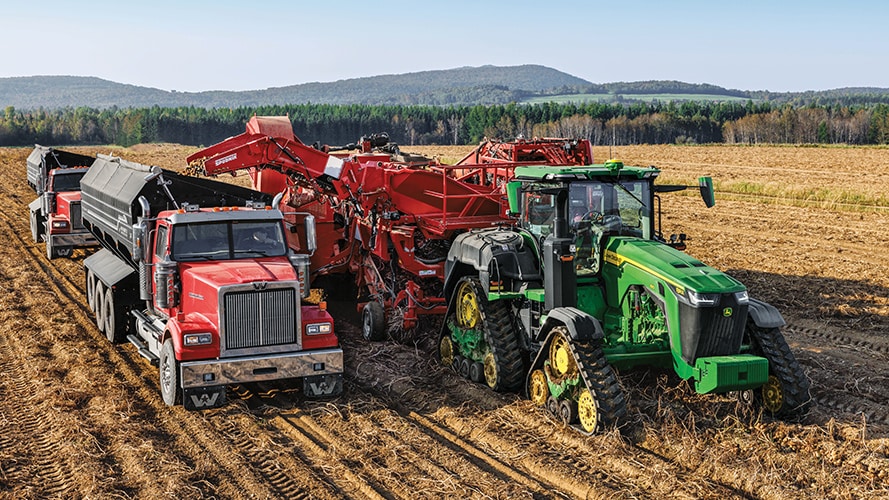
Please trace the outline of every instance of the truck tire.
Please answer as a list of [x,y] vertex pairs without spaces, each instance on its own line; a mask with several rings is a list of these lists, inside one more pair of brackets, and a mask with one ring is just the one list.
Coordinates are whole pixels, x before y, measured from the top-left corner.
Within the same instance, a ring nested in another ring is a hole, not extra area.
[[161,350],[159,364],[159,382],[161,395],[165,404],[169,406],[175,406],[181,404],[182,398],[182,392],[179,381],[179,363],[176,359],[172,339],[167,338],[164,342]]
[[124,313],[124,308],[119,304],[115,304],[114,295],[114,290],[111,288],[107,288],[104,295],[103,310],[105,318],[105,326],[104,331],[107,339],[113,344],[121,343],[125,339],[126,323],[126,316]]
[[95,313],[96,308],[95,303],[95,286],[96,282],[94,273],[91,269],[87,269],[85,273],[85,292],[88,306],[91,311]]
[[380,341],[386,339],[386,326],[384,310],[382,305],[377,301],[371,301],[364,305],[362,313],[362,334],[365,339],[371,341]]
[[96,279],[93,294],[93,299],[95,307],[94,311],[96,324],[100,332],[104,332],[105,326],[104,287],[103,283],[99,280]]
[[34,211],[30,211],[30,223],[31,229],[32,239],[34,243],[39,243],[43,234],[43,230],[42,223],[43,225],[42,217],[38,213]]

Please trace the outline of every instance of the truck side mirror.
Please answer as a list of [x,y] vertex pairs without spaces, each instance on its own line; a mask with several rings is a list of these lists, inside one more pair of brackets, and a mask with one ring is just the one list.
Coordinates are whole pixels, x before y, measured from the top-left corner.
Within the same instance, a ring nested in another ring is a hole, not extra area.
[[712,179],[711,177],[699,177],[699,185],[702,198],[707,208],[712,208],[715,204],[715,196]]
[[140,224],[134,224],[132,227],[132,257],[134,261],[138,263],[142,261],[144,257],[143,250],[143,241],[144,235],[143,226]]
[[309,253],[312,254],[317,250],[317,238],[315,217],[312,215],[307,215],[305,218],[306,242]]

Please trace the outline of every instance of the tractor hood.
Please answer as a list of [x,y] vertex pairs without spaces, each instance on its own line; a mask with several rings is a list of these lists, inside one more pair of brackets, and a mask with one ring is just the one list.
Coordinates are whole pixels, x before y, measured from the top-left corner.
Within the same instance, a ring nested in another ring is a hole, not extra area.
[[622,272],[626,272],[626,266],[630,266],[659,279],[674,287],[681,295],[686,290],[707,294],[740,292],[747,289],[743,284],[725,273],[715,269],[692,257],[661,242],[630,237],[612,237],[606,246],[604,257],[605,263],[615,266]]

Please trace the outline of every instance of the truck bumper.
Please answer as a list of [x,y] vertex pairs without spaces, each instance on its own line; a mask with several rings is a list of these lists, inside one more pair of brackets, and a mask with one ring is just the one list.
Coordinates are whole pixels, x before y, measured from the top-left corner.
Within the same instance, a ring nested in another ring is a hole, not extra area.
[[81,233],[74,233],[54,234],[50,235],[53,247],[80,247],[97,246],[98,242],[92,234],[88,232]]
[[343,349],[335,348],[291,353],[200,361],[189,361],[180,363],[182,387],[186,389],[292,378],[332,375],[341,375],[343,371]]

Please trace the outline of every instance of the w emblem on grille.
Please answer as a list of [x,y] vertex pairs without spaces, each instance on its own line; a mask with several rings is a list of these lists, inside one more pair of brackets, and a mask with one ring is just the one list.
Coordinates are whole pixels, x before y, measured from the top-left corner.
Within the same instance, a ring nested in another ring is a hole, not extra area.
[[266,287],[268,283],[266,282],[253,282],[252,284],[254,289],[257,290],[264,290]]

